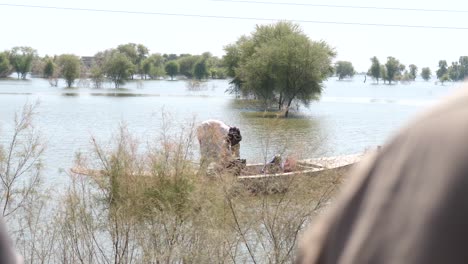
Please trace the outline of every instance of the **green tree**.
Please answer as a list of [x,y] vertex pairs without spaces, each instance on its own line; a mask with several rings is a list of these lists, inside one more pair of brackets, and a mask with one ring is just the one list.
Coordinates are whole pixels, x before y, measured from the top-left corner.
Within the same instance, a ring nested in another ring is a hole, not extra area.
[[9,59],[9,54],[6,52],[1,52],[0,55],[0,78],[4,78],[8,77],[11,73],[11,67]]
[[142,70],[145,80],[147,75],[148,76],[152,79],[156,79],[160,77],[165,75],[164,65],[165,59],[162,55],[158,54],[152,54],[152,55],[145,59],[142,63]]
[[43,72],[43,76],[46,78],[50,78],[54,75],[56,67],[56,66],[52,59],[48,58],[45,64]]
[[94,88],[101,88],[103,83],[104,83],[105,79],[104,73],[102,68],[96,65],[93,65],[93,67],[91,67],[90,73],[90,77],[93,84]]
[[401,75],[401,71],[404,70],[404,65],[400,64],[400,62],[396,59],[395,58],[390,56],[390,57],[387,58],[387,63],[385,64],[387,79],[390,85],[392,81],[394,81],[397,76]]
[[133,81],[134,77],[134,74],[138,72],[141,67],[141,64],[144,59],[148,53],[148,49],[144,46],[140,44],[130,43],[126,43],[128,44],[123,44],[118,46],[117,49],[121,54],[124,54],[133,65],[132,69],[129,70],[129,76]]
[[452,62],[452,65],[448,67],[448,73],[447,73],[451,81],[457,81],[463,79],[461,71],[461,68],[458,62]]
[[180,67],[180,69],[179,69],[181,74],[188,78],[192,78],[193,76],[195,64],[198,62],[200,56],[185,55],[178,59],[177,61]]
[[460,56],[459,61],[460,68],[459,71],[459,80],[463,80],[468,77],[468,56]]
[[173,80],[174,76],[178,74],[179,70],[179,64],[175,61],[170,61],[166,63],[165,68],[166,73],[171,77],[171,80]]
[[[226,48],[227,56],[231,62],[235,61],[236,63],[228,66],[228,72],[232,71],[239,82],[243,94],[250,95],[263,100],[265,103],[276,102],[279,110],[284,110],[285,117],[288,116],[291,105],[295,99],[307,105],[321,94],[323,86],[322,81],[327,78],[332,68],[331,61],[336,53],[323,41],[319,42],[311,41],[302,31],[298,25],[288,22],[279,22],[275,24],[257,26],[255,31],[248,37],[242,37],[234,44]],[[234,59],[236,55],[240,57]],[[232,54],[233,50],[236,54]]]
[[418,73],[418,67],[416,65],[412,64],[410,64],[409,67],[410,71],[409,69],[409,75],[410,79],[414,81],[415,80]]
[[445,74],[439,78],[440,81],[443,86],[444,82],[449,81],[450,79],[449,75],[448,74],[447,72],[446,74]]
[[381,65],[378,59],[374,56],[371,60],[372,64],[369,70],[370,75],[373,79],[377,80],[377,84],[379,82],[379,78],[381,78]]
[[194,66],[193,73],[194,77],[199,80],[205,79],[209,74],[207,66],[207,59],[202,57]]
[[120,52],[116,51],[110,57],[105,63],[104,68],[104,72],[109,79],[115,84],[115,88],[119,88],[131,76],[134,71],[135,67],[134,65],[126,55]]
[[37,55],[37,51],[30,47],[14,47],[11,51],[9,60],[15,72],[17,73],[18,79],[26,79],[28,73],[30,72],[33,60]]
[[426,81],[430,80],[432,74],[430,68],[428,67],[424,67],[426,68],[422,68],[421,73],[421,77]]
[[387,72],[386,65],[381,65],[380,70],[380,75],[382,79],[383,81],[384,79],[384,84],[389,80],[388,77]]
[[439,69],[436,71],[436,75],[439,80],[441,80],[442,77],[447,74],[448,70],[447,66],[447,62],[444,60],[440,60],[439,63]]
[[345,61],[337,61],[335,64],[335,72],[339,78],[339,80],[341,80],[346,77],[353,77],[355,73],[354,67],[353,66],[351,62]]
[[67,84],[67,87],[71,87],[76,79],[80,76],[80,71],[81,63],[80,58],[76,56],[71,54],[63,54],[65,55],[61,55],[58,59],[58,64],[61,70],[62,77],[64,78]]

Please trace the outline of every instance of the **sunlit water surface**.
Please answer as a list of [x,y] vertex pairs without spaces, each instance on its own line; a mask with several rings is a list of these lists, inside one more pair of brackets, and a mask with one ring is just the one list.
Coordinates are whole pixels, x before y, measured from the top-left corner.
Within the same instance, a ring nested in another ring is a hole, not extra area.
[[[124,89],[115,90],[109,86],[101,89],[82,88],[74,89],[51,87],[47,81],[42,79],[33,79],[25,81],[0,80],[0,142],[4,144],[11,136],[11,127],[14,115],[25,103],[40,102],[36,123],[47,143],[47,149],[44,155],[45,173],[45,181],[49,186],[66,185],[70,179],[64,172],[72,166],[75,155],[78,151],[85,152],[91,150],[90,137],[94,136],[101,141],[106,141],[116,134],[119,124],[124,123],[143,145],[158,138],[161,128],[163,112],[169,115],[174,130],[193,121],[199,122],[212,118],[221,120],[230,125],[238,126],[242,130],[241,156],[251,162],[260,162],[277,153],[298,153],[302,157],[330,156],[357,153],[385,142],[391,134],[422,110],[433,104],[454,90],[460,88],[460,84],[447,83],[443,86],[419,80],[410,84],[386,85],[375,85],[368,80],[363,84],[363,76],[357,76],[351,81],[337,81],[334,77],[325,82],[325,88],[320,100],[311,104],[309,108],[302,107],[288,119],[265,118],[253,107],[225,92],[230,87],[227,80],[213,80],[196,87],[185,81],[136,81],[127,83]],[[195,148],[194,160],[198,154]]]

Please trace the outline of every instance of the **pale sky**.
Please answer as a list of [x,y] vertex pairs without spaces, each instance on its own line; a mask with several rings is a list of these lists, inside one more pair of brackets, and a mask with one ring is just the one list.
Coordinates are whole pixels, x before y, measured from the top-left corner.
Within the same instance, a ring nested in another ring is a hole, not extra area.
[[[436,1],[378,1],[360,0],[351,1],[339,0],[293,0],[262,0],[268,2],[297,3],[327,5],[365,6],[400,8],[465,10],[466,12],[435,12],[341,8],[230,2],[203,0],[192,1],[186,0],[147,1],[141,0],[124,1],[93,0],[0,0],[0,21],[2,28],[0,42],[0,50],[10,49],[15,46],[30,46],[36,49],[41,56],[68,53],[72,53],[81,56],[89,56],[106,49],[130,42],[143,44],[149,48],[151,53],[183,53],[200,54],[208,50],[219,57],[224,54],[223,47],[235,41],[242,35],[251,33],[257,24],[273,23],[277,20],[297,20],[379,24],[419,25],[437,27],[457,27],[466,29],[435,29],[327,24],[298,22],[306,34],[313,40],[324,40],[337,50],[336,60],[344,60],[351,61],[357,71],[366,71],[370,66],[370,57],[377,56],[383,63],[387,56],[394,56],[406,65],[415,64],[420,68],[429,67],[435,70],[440,59],[445,59],[449,64],[463,55],[468,55],[468,24],[466,18],[468,14],[468,2],[458,0]],[[272,19],[272,21],[173,16],[113,13],[108,12],[77,11],[5,6],[1,4],[29,5],[89,9],[122,10],[136,12],[165,13],[209,16],[242,17]]]

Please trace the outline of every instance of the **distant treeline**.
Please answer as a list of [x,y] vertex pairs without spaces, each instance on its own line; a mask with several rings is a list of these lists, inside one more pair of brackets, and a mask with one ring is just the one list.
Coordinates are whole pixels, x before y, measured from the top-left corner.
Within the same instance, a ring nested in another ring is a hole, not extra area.
[[[371,66],[366,74],[371,77],[376,81],[382,80],[386,83],[390,84],[397,81],[404,82],[410,82],[415,80],[418,75],[418,67],[411,63],[408,68],[397,59],[393,57],[387,57],[387,62],[383,65],[375,56],[369,60],[371,60]],[[436,72],[436,77],[442,84],[447,81],[460,81],[468,77],[468,56],[460,56],[459,61],[453,62],[449,67],[446,60],[439,60],[439,68]],[[355,71],[351,62],[345,61],[339,61],[335,63],[334,72],[339,79],[354,77]],[[427,81],[431,79],[432,73],[429,67],[425,67],[421,69],[420,77]]]
[[[41,57],[37,55],[37,51],[30,47],[16,47],[0,53],[0,78],[8,77],[13,73],[17,74],[18,79],[26,79],[29,73],[33,76],[47,78],[53,86],[57,86],[59,77],[65,79],[68,87],[72,86],[76,79],[89,78],[95,88],[100,88],[105,81],[111,81],[117,89],[128,80],[132,80],[136,78],[147,79],[157,79],[169,77],[173,80],[176,75],[184,78],[201,80],[210,78],[215,79],[222,79],[237,76],[232,70],[229,51],[226,58],[219,58],[207,52],[200,55],[182,54],[170,54],[150,53],[148,48],[141,44],[129,43],[120,45],[118,47],[99,52],[93,56],[87,57],[81,57],[71,54]],[[419,73],[417,65],[411,64],[407,67],[397,59],[391,56],[387,57],[386,63],[381,63],[375,55],[371,60],[371,66],[366,74],[378,83],[382,80],[389,85],[393,82],[413,82],[419,74],[421,78],[427,81],[431,79],[432,73],[429,67],[423,67]],[[439,60],[439,68],[435,73],[437,78],[440,82],[464,80],[468,75],[468,56],[461,56],[458,61],[453,62],[449,67],[446,60]],[[336,75],[339,79],[350,78],[356,73],[351,62],[347,61],[337,61],[330,75]]]
[[26,79],[28,74],[49,79],[52,85],[56,85],[59,78],[65,78],[68,87],[72,86],[75,80],[79,78],[91,78],[93,85],[97,88],[101,87],[102,83],[107,80],[112,81],[117,88],[127,80],[132,80],[136,78],[147,79],[158,79],[168,76],[172,79],[176,76],[183,76],[190,79],[194,78],[200,80],[209,78],[218,79],[226,78],[226,71],[221,59],[207,52],[200,55],[182,54],[168,54],[150,53],[148,48],[142,44],[128,43],[114,48],[99,52],[92,57],[81,57],[71,54],[65,54],[57,56],[50,56],[40,57],[35,49],[28,47],[16,47],[0,53],[0,78],[8,77],[13,73],[17,74],[18,79]]

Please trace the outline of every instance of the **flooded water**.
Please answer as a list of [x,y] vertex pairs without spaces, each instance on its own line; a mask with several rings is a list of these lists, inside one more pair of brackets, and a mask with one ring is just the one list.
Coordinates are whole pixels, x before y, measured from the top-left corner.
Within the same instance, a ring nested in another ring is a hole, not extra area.
[[426,108],[459,87],[459,84],[436,85],[432,82],[417,81],[407,85],[375,85],[368,82],[363,84],[361,76],[356,76],[353,81],[337,81],[334,77],[325,82],[325,89],[320,101],[312,103],[309,108],[302,107],[290,119],[264,118],[258,110],[226,93],[229,83],[225,80],[213,80],[196,87],[185,81],[137,81],[126,84],[126,89],[115,90],[109,87],[98,89],[85,88],[71,89],[51,87],[46,80],[34,79],[25,81],[7,80],[0,80],[0,142],[5,143],[10,133],[14,115],[26,102],[40,101],[36,123],[47,142],[47,150],[44,157],[47,181],[52,184],[62,184],[68,182],[68,177],[61,171],[71,168],[76,151],[86,151],[90,149],[90,139],[92,135],[101,140],[107,140],[116,132],[121,122],[126,123],[130,131],[136,135],[143,143],[154,138],[160,131],[162,120],[162,111],[168,114],[176,127],[180,124],[186,124],[194,119],[198,122],[212,118],[221,120],[230,125],[238,126],[242,130],[241,156],[249,162],[259,162],[277,153],[286,153],[297,152],[308,158],[356,153],[383,143],[396,130],[417,113]]

